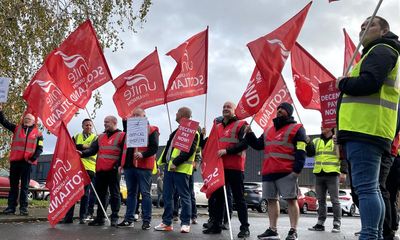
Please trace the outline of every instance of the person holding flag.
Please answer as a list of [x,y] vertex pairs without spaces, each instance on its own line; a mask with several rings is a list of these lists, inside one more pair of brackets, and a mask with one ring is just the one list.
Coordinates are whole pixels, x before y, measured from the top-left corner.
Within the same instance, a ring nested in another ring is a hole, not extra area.
[[[96,190],[100,201],[105,210],[107,209],[107,192],[110,191],[110,201],[112,213],[111,216],[111,226],[117,227],[118,222],[118,214],[120,207],[120,175],[118,171],[118,168],[124,145],[125,133],[117,128],[117,118],[114,116],[107,116],[104,120],[105,131],[101,134],[98,137],[95,141],[91,143],[90,147],[80,152],[81,157],[85,158],[97,154],[96,167]],[[105,222],[104,220],[105,216],[102,208],[98,205],[96,218],[87,225],[92,226],[103,226]]]
[[[239,219],[241,224],[238,238],[245,238],[250,236],[247,207],[244,197],[244,169],[246,157],[245,152],[248,146],[244,138],[244,131],[247,124],[245,121],[239,120],[236,118],[235,113],[236,105],[232,102],[229,101],[224,103],[222,112],[223,120],[216,125],[219,145],[218,156],[222,158],[224,167],[225,185],[229,186],[232,192],[234,201],[237,209]],[[223,188],[220,188],[214,192],[216,198],[214,211],[217,211],[213,215],[214,219],[213,220],[212,226],[204,230],[203,233],[207,234],[220,233],[224,212],[223,212],[225,200]]]
[[[155,155],[157,153],[159,142],[159,131],[157,127],[149,124],[148,139],[148,143],[147,147],[140,147],[136,149],[131,147],[124,146],[121,163],[124,173],[128,192],[126,204],[127,206],[124,220],[117,225],[120,227],[133,227],[134,217],[134,213],[137,207],[138,194],[140,193],[142,197],[142,205],[143,219],[142,230],[148,230],[151,228],[152,202],[150,191],[151,191],[152,179],[152,171],[154,167],[156,158]],[[140,108],[133,109],[132,117],[146,117],[146,114],[144,110]],[[124,132],[127,132],[127,121],[123,119]]]
[[[174,188],[178,193],[178,194],[181,199],[181,204],[182,208],[180,216],[181,222],[181,233],[190,233],[191,207],[191,197],[189,185],[189,177],[193,172],[193,164],[196,155],[196,151],[199,146],[200,138],[200,132],[195,130],[195,136],[188,152],[184,152],[173,146],[173,140],[179,128],[172,132],[162,153],[157,162],[159,166],[165,165],[164,176],[163,196],[164,204],[164,212],[162,216],[162,222],[154,228],[157,231],[173,231],[172,221],[173,217],[173,200]],[[181,107],[176,114],[176,122],[180,123],[184,119],[190,119],[192,115],[191,109],[187,107]]]
[[[43,139],[42,134],[35,123],[35,118],[30,112],[24,115],[22,123],[17,125],[10,122],[6,119],[2,110],[2,106],[0,103],[0,124],[9,131],[13,132],[13,136],[11,146],[11,150],[9,158],[10,164],[10,173],[9,177],[10,183],[10,189],[8,197],[8,207],[2,212],[5,214],[15,214],[18,198],[19,196],[20,210],[20,215],[28,216],[28,190],[30,178],[31,165],[36,165],[38,158],[43,151]],[[20,192],[18,194],[19,187],[19,183],[21,187]]]
[[[353,68],[350,75],[338,78],[336,84],[341,93],[338,102],[338,134],[337,139],[339,144],[344,146],[346,156],[350,164],[352,183],[356,193],[359,197],[359,205],[362,229],[359,239],[384,239],[382,233],[385,211],[385,205],[379,187],[379,175],[382,158],[386,154],[390,152],[392,141],[395,137],[400,93],[399,86],[399,65],[400,43],[397,36],[390,31],[389,23],[382,17],[376,16],[367,18],[361,25],[360,36],[360,41],[363,46],[361,59]],[[370,28],[366,27],[370,22]]]
[[[92,142],[93,142],[97,139],[97,135],[93,131],[93,121],[90,119],[83,119],[82,124],[83,131],[75,135],[72,139],[74,141],[77,150],[82,151],[89,148]],[[89,202],[89,193],[94,190],[90,190],[90,185],[85,186],[84,194],[80,200],[79,223],[81,224],[85,224],[85,220],[87,216],[88,212]],[[84,167],[89,177],[91,182],[94,182],[95,176],[96,162],[96,158],[97,154],[86,158],[81,158]],[[62,223],[73,223],[73,218],[75,205],[73,205],[67,213]]]
[[298,184],[298,177],[304,165],[306,154],[306,140],[307,138],[305,130],[302,125],[297,123],[292,116],[293,112],[293,106],[287,102],[283,102],[277,108],[277,117],[273,119],[273,126],[266,129],[262,135],[257,139],[249,126],[245,131],[247,133],[245,138],[249,145],[256,150],[264,150],[264,159],[262,168],[262,172],[263,190],[262,188],[263,198],[268,199],[268,213],[270,226],[266,231],[258,236],[259,239],[280,239],[277,229],[277,222],[279,215],[280,209],[278,200],[280,196],[288,202],[288,210],[290,222],[290,230],[285,240],[294,240],[298,239],[297,228],[299,217],[299,207],[297,202],[297,198],[299,189]]

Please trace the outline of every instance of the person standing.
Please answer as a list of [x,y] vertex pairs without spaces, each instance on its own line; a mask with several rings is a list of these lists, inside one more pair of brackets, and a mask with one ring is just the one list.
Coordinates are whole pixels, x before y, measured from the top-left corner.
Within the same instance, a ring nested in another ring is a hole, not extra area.
[[[142,207],[142,230],[149,230],[151,227],[152,203],[151,195],[152,175],[152,171],[154,167],[156,158],[155,155],[157,153],[159,142],[159,132],[158,127],[148,124],[148,144],[146,147],[132,148],[125,145],[124,147],[121,166],[123,169],[125,176],[128,194],[126,203],[127,205],[125,217],[123,221],[117,225],[120,227],[133,227],[134,217],[134,213],[138,207],[138,197],[140,192],[142,199],[141,203]],[[132,118],[143,118],[147,116],[144,110],[140,108],[136,108],[133,112]],[[124,130],[126,133],[127,124],[125,119],[124,122]]]
[[[248,146],[244,138],[244,130],[247,124],[245,121],[238,120],[234,114],[236,107],[234,103],[228,101],[224,103],[222,112],[223,118],[222,122],[217,124],[217,128],[219,143],[219,147],[218,156],[222,158],[224,167],[225,185],[229,186],[232,192],[234,201],[237,209],[239,220],[241,224],[238,238],[246,238],[250,236],[247,207],[244,197],[244,171],[246,156],[245,151]],[[202,231],[205,234],[211,234],[220,233],[224,214],[223,210],[225,201],[223,187],[214,192],[216,199],[214,208],[215,212],[212,226]]]
[[[17,201],[19,197],[20,211],[20,215],[29,215],[28,208],[28,191],[30,179],[31,165],[37,165],[37,160],[43,151],[43,139],[42,134],[35,123],[35,118],[32,114],[28,113],[24,115],[22,123],[17,125],[10,122],[6,119],[2,110],[2,106],[0,103],[0,124],[9,131],[13,132],[13,136],[11,144],[11,150],[9,158],[10,164],[10,173],[9,177],[10,185],[10,190],[8,196],[8,207],[2,212],[5,214],[15,214],[17,205],[18,205]],[[19,184],[21,188],[19,193]]]
[[[191,197],[189,187],[189,177],[193,171],[193,162],[195,159],[196,151],[199,145],[200,137],[200,133],[196,131],[194,139],[190,148],[189,152],[183,152],[176,148],[172,147],[172,142],[178,129],[177,129],[171,133],[163,152],[158,160],[158,165],[165,165],[164,176],[164,187],[163,192],[164,208],[164,212],[162,216],[162,223],[155,227],[155,231],[172,231],[173,229],[172,223],[173,215],[173,199],[174,189],[176,190],[180,198],[182,208],[180,216],[181,222],[181,233],[190,233],[191,207]],[[190,119],[192,115],[190,108],[183,107],[178,110],[176,116],[176,120],[179,124],[183,118]]]
[[277,108],[277,117],[273,119],[273,126],[266,129],[262,135],[257,139],[255,135],[251,130],[250,127],[246,129],[246,140],[251,147],[257,150],[264,150],[264,159],[262,168],[263,194],[263,198],[267,199],[268,203],[269,228],[263,233],[257,236],[260,239],[280,239],[277,229],[277,222],[279,217],[280,209],[278,200],[280,196],[287,201],[290,224],[290,229],[285,240],[294,240],[298,239],[297,229],[299,217],[299,207],[297,202],[298,190],[298,176],[303,168],[306,156],[306,140],[307,138],[305,130],[302,125],[297,123],[292,116],[293,112],[293,106],[287,102],[283,102]]
[[342,211],[339,200],[339,183],[345,181],[347,172],[347,165],[345,160],[341,161],[336,155],[336,146],[332,138],[334,134],[334,129],[321,127],[322,132],[320,137],[315,139],[306,146],[307,157],[314,157],[314,166],[313,173],[315,174],[316,180],[315,186],[318,202],[318,219],[317,224],[308,229],[311,231],[325,231],[325,227],[324,224],[327,217],[327,207],[326,202],[327,196],[327,192],[329,192],[331,203],[332,201],[333,215],[333,227],[332,232],[336,233],[340,233]]
[[[382,156],[390,152],[391,143],[395,136],[398,111],[398,105],[400,93],[398,76],[400,44],[396,35],[390,31],[389,24],[383,17],[367,18],[361,25],[360,37],[366,31],[365,38],[360,40],[363,46],[361,61],[356,64],[348,77],[338,77],[336,84],[341,92],[338,102],[338,135],[337,139],[339,144],[344,146],[346,155],[351,167],[352,183],[356,193],[359,197],[359,205],[362,229],[359,239],[383,239],[382,231],[385,212],[384,200],[379,189],[379,175]],[[371,21],[370,29],[366,30],[366,26]]]
[[[91,119],[83,119],[82,124],[83,132],[77,134],[72,138],[76,146],[77,150],[82,151],[89,148],[91,143],[97,139],[97,135],[92,132],[93,128],[93,123]],[[85,220],[88,214],[89,196],[91,185],[87,185],[84,189],[84,194],[80,200],[79,223],[81,224],[85,224]],[[81,158],[84,167],[92,183],[94,180],[96,164],[96,155],[85,158]],[[73,223],[73,219],[75,203],[66,214],[62,223]]]
[[163,189],[163,171],[159,170],[158,174],[157,183],[157,208],[160,208],[161,204],[160,204],[162,199]]
[[[98,136],[97,140],[91,143],[90,147],[80,152],[82,157],[85,158],[97,154],[96,171],[96,189],[99,199],[105,210],[107,210],[108,203],[107,193],[110,192],[109,200],[112,212],[111,217],[111,227],[117,227],[118,221],[118,214],[121,202],[120,193],[120,176],[118,169],[124,145],[125,133],[117,128],[117,118],[114,116],[107,116],[104,120],[105,131]],[[99,202],[98,204],[96,218],[87,225],[92,226],[103,226],[105,223],[105,216]]]

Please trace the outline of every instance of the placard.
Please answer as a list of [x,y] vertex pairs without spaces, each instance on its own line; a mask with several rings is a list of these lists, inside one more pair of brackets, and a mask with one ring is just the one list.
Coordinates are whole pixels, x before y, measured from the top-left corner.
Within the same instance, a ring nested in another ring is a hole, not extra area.
[[180,120],[180,124],[172,142],[172,146],[180,150],[185,152],[189,152],[195,136],[197,129],[198,131],[199,122],[198,122],[183,118],[183,119]]
[[9,87],[10,82],[11,78],[4,77],[0,77],[0,103],[4,103],[7,102]]
[[141,147],[147,147],[148,143],[148,121],[146,117],[135,117],[133,118],[128,118],[127,123],[127,129],[126,144],[128,148]]
[[320,97],[321,109],[320,111],[322,116],[322,126],[325,128],[335,128],[337,125],[336,121],[336,117],[337,113],[336,114],[337,103],[338,97],[339,99],[340,92],[335,86],[335,81],[332,81],[328,82],[320,83],[319,86]]

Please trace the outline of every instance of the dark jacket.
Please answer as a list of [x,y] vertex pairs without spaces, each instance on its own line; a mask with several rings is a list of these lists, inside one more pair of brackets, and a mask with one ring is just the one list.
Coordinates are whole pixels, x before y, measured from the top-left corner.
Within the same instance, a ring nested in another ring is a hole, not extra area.
[[[264,133],[257,139],[254,133],[253,132],[246,134],[245,138],[249,146],[250,146],[256,150],[264,150]],[[306,156],[306,152],[302,150],[298,150],[296,149],[294,157],[295,157],[293,168],[293,172],[300,173],[304,166]],[[303,127],[300,127],[292,141],[293,145],[296,147],[296,143],[299,141],[306,142],[306,138],[307,138],[305,130]],[[292,118],[294,117],[290,117],[283,121],[278,121],[278,118],[273,119],[275,129],[278,130],[284,126],[293,123],[298,123]],[[291,173],[274,173],[262,176],[262,181],[273,181],[283,177]]]
[[[16,126],[16,125],[8,121],[5,117],[3,111],[0,111],[0,125],[1,123],[4,127],[5,128],[14,133]],[[36,150],[35,148],[35,152],[30,160],[32,161],[36,161],[39,157],[40,155],[43,151],[43,146],[39,145],[39,141],[43,141],[43,136],[38,136]],[[32,127],[23,126],[23,129],[28,137],[29,134],[35,126],[36,125],[30,126]]]
[[[360,75],[357,77],[348,77],[341,80],[339,86],[341,94],[338,100],[338,107],[337,111],[339,114],[340,105],[343,94],[354,96],[367,96],[379,92],[389,72],[394,68],[397,61],[398,55],[393,49],[380,45],[373,49],[362,63],[360,70]],[[341,144],[351,140],[367,142],[377,146],[385,151],[390,152],[391,140],[380,137],[370,135],[357,132],[347,131],[342,130],[338,132],[338,143]],[[383,37],[372,42],[363,49],[362,56],[364,56],[374,45],[381,43],[387,44],[394,48],[400,52],[400,43],[397,36],[391,32],[389,32]],[[354,121],[366,121],[366,119],[354,119]],[[340,119],[338,115],[337,120]]]
[[[155,131],[149,135],[148,138],[148,147],[147,151],[142,152],[142,154],[143,158],[147,158],[152,156],[157,153],[158,148],[159,144],[159,132]],[[121,167],[128,168],[133,168],[133,160],[134,148],[127,148],[126,155],[125,165]],[[126,132],[127,130],[127,120],[123,120],[123,131]]]

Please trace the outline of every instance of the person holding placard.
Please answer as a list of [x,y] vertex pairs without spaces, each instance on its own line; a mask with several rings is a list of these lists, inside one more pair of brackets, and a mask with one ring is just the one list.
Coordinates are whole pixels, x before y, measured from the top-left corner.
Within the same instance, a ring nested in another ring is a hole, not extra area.
[[[6,119],[2,110],[2,106],[0,103],[0,124],[9,131],[13,132],[13,136],[11,146],[11,150],[9,158],[10,164],[10,173],[9,177],[10,183],[10,189],[8,197],[8,207],[2,212],[6,214],[15,214],[18,198],[19,196],[20,208],[20,215],[28,215],[28,190],[30,178],[31,165],[37,165],[37,160],[43,150],[43,139],[42,134],[35,123],[35,118],[32,114],[28,113],[23,117],[22,123],[16,125],[16,124],[11,123]],[[21,187],[20,194],[18,193],[19,187],[19,183]]]
[[188,107],[181,107],[176,114],[176,120],[180,125],[175,131],[171,133],[167,144],[158,160],[158,165],[165,165],[164,176],[164,187],[163,191],[164,211],[162,218],[162,223],[155,227],[155,230],[160,231],[172,231],[173,229],[172,223],[173,215],[173,195],[174,189],[177,191],[181,199],[181,204],[182,208],[180,216],[181,222],[181,233],[190,233],[191,207],[191,196],[189,186],[189,177],[193,171],[193,162],[195,159],[196,151],[199,146],[200,136],[198,129],[198,123],[188,120],[191,118],[192,112]]
[[[138,194],[140,193],[142,197],[142,220],[143,218],[142,230],[148,230],[151,228],[152,202],[150,191],[151,191],[152,179],[152,173],[155,163],[155,154],[157,153],[159,142],[159,131],[157,127],[149,124],[146,118],[146,114],[144,110],[140,108],[136,108],[133,112],[133,120],[140,118],[144,119],[147,123],[141,127],[148,129],[147,138],[147,144],[140,147],[128,147],[127,142],[125,143],[122,157],[121,166],[124,172],[127,188],[127,199],[126,204],[127,206],[124,220],[117,225],[120,227],[133,227],[135,208],[137,208]],[[130,132],[127,128],[128,125],[126,120],[123,120],[124,130],[129,136]]]

